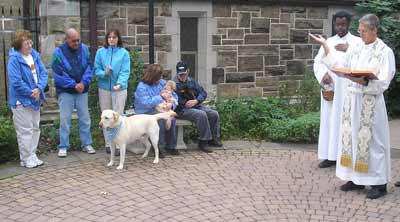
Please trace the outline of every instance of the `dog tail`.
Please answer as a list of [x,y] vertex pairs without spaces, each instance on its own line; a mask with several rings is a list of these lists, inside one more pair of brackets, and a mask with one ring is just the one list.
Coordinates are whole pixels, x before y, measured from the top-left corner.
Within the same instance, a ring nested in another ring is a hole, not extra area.
[[177,114],[173,111],[168,111],[170,112],[159,113],[154,115],[154,116],[157,120],[161,119],[165,119],[166,120],[170,118],[171,117],[177,116]]

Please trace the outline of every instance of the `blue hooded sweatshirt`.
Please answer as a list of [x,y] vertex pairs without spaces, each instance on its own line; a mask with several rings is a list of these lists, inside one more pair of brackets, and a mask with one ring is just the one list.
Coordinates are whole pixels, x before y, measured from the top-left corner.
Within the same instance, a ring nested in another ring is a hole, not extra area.
[[31,106],[34,110],[40,110],[40,101],[35,99],[31,97],[32,89],[39,88],[41,92],[40,95],[40,100],[45,101],[45,97],[44,90],[47,84],[48,78],[47,70],[41,60],[38,52],[33,48],[31,54],[32,55],[38,79],[38,83],[35,83],[31,68],[26,62],[21,53],[11,48],[9,51],[9,59],[7,67],[8,74],[9,88],[9,105],[15,109],[17,101],[18,101],[25,107]]
[[[112,91],[113,86],[120,84],[120,90],[125,90],[128,86],[128,81],[130,74],[130,57],[128,52],[126,49],[118,47],[112,47],[110,46],[106,48],[100,48],[97,52],[95,57],[94,72],[98,79],[98,87],[105,90]],[[112,71],[110,76],[105,75],[105,68],[111,64]]]

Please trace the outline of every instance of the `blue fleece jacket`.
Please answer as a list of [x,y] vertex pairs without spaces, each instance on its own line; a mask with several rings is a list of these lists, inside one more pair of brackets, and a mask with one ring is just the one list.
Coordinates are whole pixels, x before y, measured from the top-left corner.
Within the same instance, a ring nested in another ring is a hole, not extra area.
[[[138,85],[134,97],[135,95],[135,113],[140,114],[150,114],[155,112],[155,108],[156,106],[164,101],[160,94],[166,83],[166,81],[162,79],[161,78],[160,82],[152,85],[147,84],[141,81]],[[173,92],[173,97],[177,100],[179,99],[178,98],[175,92]],[[176,109],[175,105],[174,103],[172,109]]]
[[[118,47],[110,47],[104,48],[100,48],[97,52],[95,57],[94,72],[98,79],[98,87],[105,90],[112,91],[112,87],[119,84],[121,88],[119,89],[123,90],[127,89],[128,85],[128,81],[130,74],[130,57],[128,52],[126,49]],[[105,75],[105,68],[111,64],[112,70],[111,75]]]
[[75,89],[76,85],[81,82],[84,84],[85,88],[83,93],[87,92],[92,79],[92,72],[90,64],[90,56],[88,48],[85,44],[81,43],[76,51],[72,49],[65,43],[55,49],[52,60],[51,68],[52,68],[56,89],[58,94],[63,92],[72,93],[78,93]]
[[38,83],[36,84],[33,77],[30,66],[26,62],[19,51],[17,51],[12,48],[9,51],[9,59],[7,67],[8,74],[9,88],[9,105],[15,109],[17,101],[18,101],[25,107],[31,106],[34,110],[40,110],[40,101],[35,99],[31,97],[32,89],[39,88],[41,92],[40,96],[40,100],[44,101],[45,99],[44,88],[46,87],[48,79],[48,75],[45,67],[40,58],[39,54],[36,50],[32,49],[31,55],[32,55],[38,79]]

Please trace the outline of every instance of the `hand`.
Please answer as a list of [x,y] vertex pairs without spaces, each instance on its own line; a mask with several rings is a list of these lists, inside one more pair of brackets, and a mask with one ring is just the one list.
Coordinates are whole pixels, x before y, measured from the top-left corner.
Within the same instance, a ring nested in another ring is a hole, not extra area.
[[107,75],[107,76],[111,74],[112,70],[112,68],[110,65],[106,67],[105,71],[105,75]]
[[337,51],[346,52],[349,46],[349,45],[347,42],[343,44],[337,44],[335,47],[335,48]]
[[163,106],[164,106],[164,110],[169,111],[172,109],[172,103],[164,103]]
[[359,77],[352,76],[346,75],[344,76],[352,81],[362,85],[366,86],[368,82],[368,79],[363,76]]
[[198,104],[198,100],[194,99],[195,100],[190,100],[186,102],[185,107],[187,108],[191,108],[196,105]]
[[83,83],[81,82],[75,85],[75,89],[78,93],[82,93],[84,91],[85,87]]
[[310,33],[309,32],[309,36],[314,40],[320,44],[322,45],[326,44],[326,40],[322,35],[318,34],[314,35]]
[[167,92],[163,92],[162,94],[161,92],[161,96],[164,100],[168,101],[172,96],[171,94]]
[[332,80],[331,76],[330,76],[327,74],[325,74],[322,80],[322,83],[327,84],[331,84],[333,80]]
[[121,86],[122,85],[118,84],[113,87],[114,91],[119,91],[121,87]]
[[39,88],[36,88],[31,91],[32,92],[31,97],[36,99],[39,100],[40,98],[40,94],[41,92]]

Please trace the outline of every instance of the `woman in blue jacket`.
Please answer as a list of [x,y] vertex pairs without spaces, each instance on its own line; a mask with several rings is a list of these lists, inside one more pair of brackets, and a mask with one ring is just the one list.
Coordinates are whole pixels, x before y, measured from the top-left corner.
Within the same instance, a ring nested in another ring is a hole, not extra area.
[[9,60],[7,65],[9,86],[9,104],[11,107],[13,115],[13,121],[17,136],[21,165],[28,168],[33,168],[44,164],[36,155],[37,148],[40,136],[40,130],[39,126],[40,120],[40,103],[45,100],[44,90],[47,84],[48,78],[47,72],[45,67],[41,60],[38,52],[32,48],[32,43],[31,34],[27,31],[19,31],[15,33],[13,45],[9,52]]
[[[130,74],[130,57],[128,51],[123,48],[121,36],[118,30],[111,30],[106,34],[105,39],[104,47],[98,50],[95,57],[94,72],[98,79],[100,105],[101,111],[107,109],[111,109],[121,114],[123,113],[127,96],[128,81]],[[106,146],[106,150],[109,154],[110,148],[110,142],[105,141]],[[105,130],[103,130],[104,138],[106,138]]]
[[[170,94],[166,93],[161,93],[166,83],[166,80],[161,79],[163,70],[161,66],[157,64],[149,64],[142,78],[137,87],[135,94],[135,110],[136,114],[155,114],[156,112],[155,108],[159,104],[164,102],[169,101]],[[176,120],[172,119],[171,126],[169,130],[166,129],[165,124],[165,120],[160,120],[158,121],[160,128],[159,145],[159,149],[161,146],[165,146],[165,150],[170,154],[175,155],[179,155],[179,153],[176,149],[176,133],[175,126]],[[167,103],[168,109],[174,110],[177,106],[173,103]],[[176,101],[178,101],[178,97],[174,91],[172,95]],[[162,152],[160,152],[160,158],[164,157],[163,156]]]

